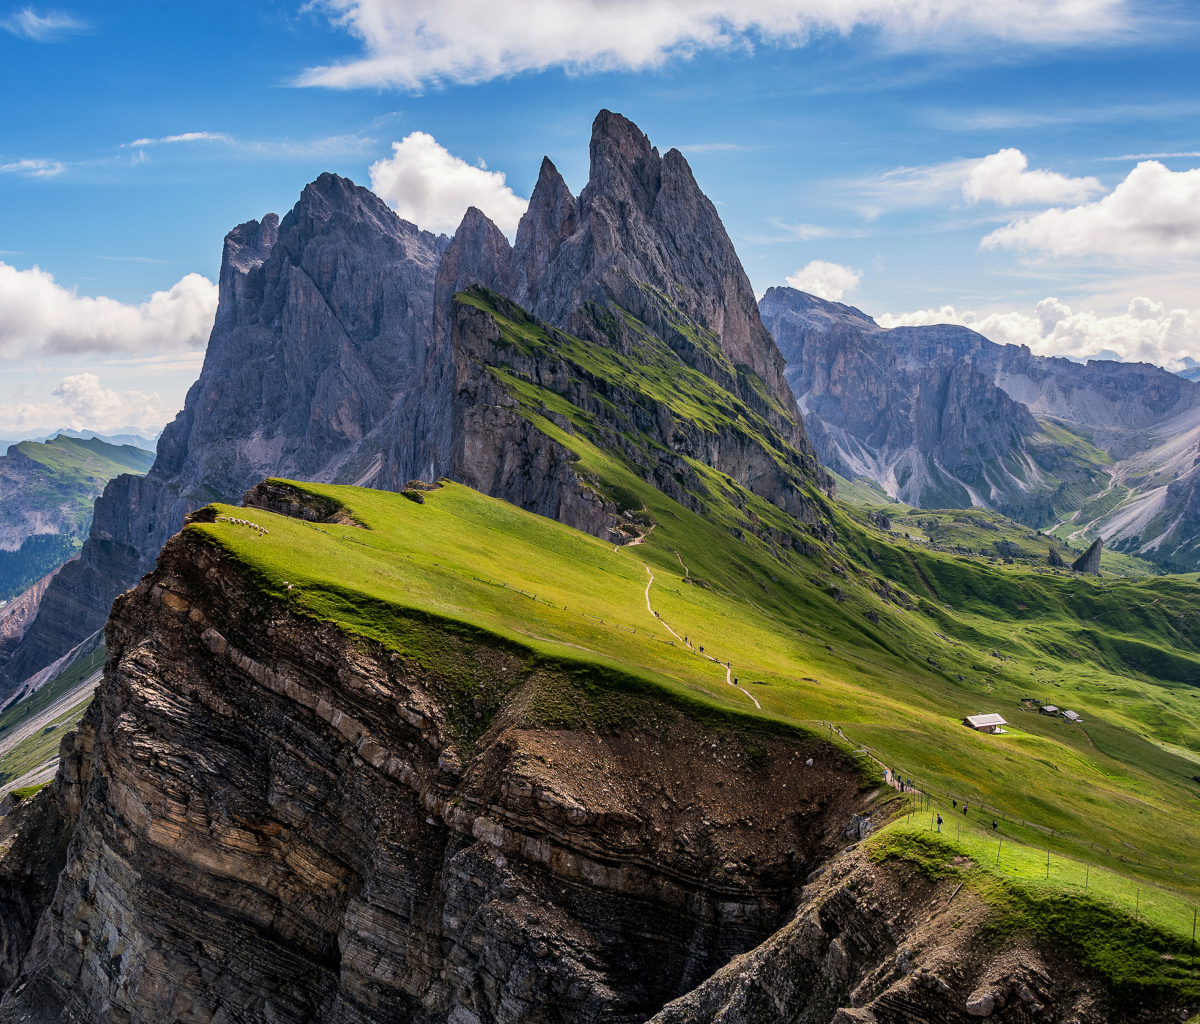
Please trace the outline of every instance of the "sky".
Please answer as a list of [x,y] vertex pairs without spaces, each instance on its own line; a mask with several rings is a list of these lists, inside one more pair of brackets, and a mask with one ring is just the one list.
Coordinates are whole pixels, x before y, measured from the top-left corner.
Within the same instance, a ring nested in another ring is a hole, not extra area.
[[154,433],[174,416],[199,371],[214,316],[222,236],[239,222],[290,209],[305,184],[328,169],[374,189],[402,215],[427,229],[451,233],[469,204],[483,208],[511,238],[546,154],[577,193],[586,183],[590,121],[604,107],[635,120],[661,151],[680,148],[726,225],[757,294],[783,283],[855,305],[885,324],[966,323],[995,341],[1025,344],[1041,354],[1144,360],[1175,369],[1200,356],[1200,17],[1195,3],[1104,0],[265,0],[259,3],[68,3],[0,9],[0,439],[60,427]]

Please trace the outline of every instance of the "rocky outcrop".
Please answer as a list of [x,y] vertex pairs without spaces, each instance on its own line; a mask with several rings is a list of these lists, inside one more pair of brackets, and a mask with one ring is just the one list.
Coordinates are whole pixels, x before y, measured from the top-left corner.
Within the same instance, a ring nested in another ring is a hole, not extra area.
[[1078,1024],[1100,1024],[1127,1019],[1182,1020],[1166,1007],[1138,1007],[1124,1014],[1103,1000],[1096,983],[1060,953],[1036,948],[1023,938],[985,939],[989,910],[970,890],[960,891],[962,880],[958,875],[933,883],[904,862],[876,863],[857,849],[839,855],[804,890],[797,914],[762,946],[737,958],[696,989],[665,1007],[650,1024],[964,1024],[987,1016],[1009,1021],[1072,1021]]
[[35,618],[42,598],[52,578],[60,569],[56,569],[0,608],[0,668],[9,660]]
[[[0,904],[14,984],[0,1009],[2,1020],[179,1021],[473,1022],[642,1020],[769,936],[786,919],[806,876],[841,842],[840,827],[863,802],[852,759],[812,738],[756,735],[752,762],[736,729],[707,725],[658,700],[634,698],[625,722],[591,721],[582,692],[572,728],[539,718],[538,693],[572,687],[571,678],[516,646],[445,626],[431,639],[456,667],[450,677],[326,626],[293,617],[193,533],[172,539],[153,575],[117,600],[109,627],[109,661],[97,698],[64,753],[52,794],[37,800],[53,850],[68,850],[49,906],[41,893]],[[15,847],[0,864],[0,878],[19,875],[24,862]]]
[[1071,568],[1077,572],[1099,575],[1103,545],[1103,539],[1097,537],[1082,555],[1072,563]]

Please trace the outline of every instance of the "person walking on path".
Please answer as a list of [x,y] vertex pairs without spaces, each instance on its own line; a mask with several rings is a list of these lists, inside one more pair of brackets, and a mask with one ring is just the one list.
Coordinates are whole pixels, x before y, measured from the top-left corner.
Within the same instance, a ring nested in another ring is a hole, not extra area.
[[967,816],[968,809],[968,805],[965,801],[962,808],[962,813]]
[[993,830],[998,830],[998,825],[995,819],[994,820],[993,818],[992,823]]
[[943,821],[943,819],[939,812],[936,819],[937,826],[937,830],[940,834]]

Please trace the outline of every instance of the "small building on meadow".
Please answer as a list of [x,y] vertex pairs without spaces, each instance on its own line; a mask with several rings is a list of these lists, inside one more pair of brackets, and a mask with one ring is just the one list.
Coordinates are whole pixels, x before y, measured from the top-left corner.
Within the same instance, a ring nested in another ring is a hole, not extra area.
[[976,731],[995,734],[1004,733],[1003,726],[1008,724],[1001,715],[994,713],[969,716],[963,719],[963,724]]
[[1074,723],[1081,723],[1082,719],[1079,714],[1070,710],[1062,712],[1063,717],[1068,721]]
[[1059,714],[1059,709],[1053,705],[1043,705],[1039,710],[1041,714],[1045,715],[1056,716]]

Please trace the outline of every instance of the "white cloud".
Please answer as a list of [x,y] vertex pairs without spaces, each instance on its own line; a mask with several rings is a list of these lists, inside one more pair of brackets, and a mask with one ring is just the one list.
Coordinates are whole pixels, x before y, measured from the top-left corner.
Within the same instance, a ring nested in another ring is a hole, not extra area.
[[488,171],[485,166],[473,166],[448,152],[428,133],[414,132],[393,145],[393,156],[376,162],[369,169],[372,190],[394,208],[399,215],[426,230],[451,233],[457,228],[468,207],[475,206],[483,212],[506,234],[512,237],[528,203],[506,186],[504,173]]
[[1079,202],[1105,190],[1096,177],[1071,178],[1055,172],[1040,170],[1028,171],[1028,158],[1018,149],[1006,148],[984,158],[972,166],[962,187],[963,196],[970,202],[990,201],[1009,206],[1020,204],[1049,204],[1059,202]]
[[52,401],[6,403],[0,415],[0,429],[16,432],[32,427],[86,429],[108,432],[130,427],[153,433],[169,419],[173,411],[163,402],[158,394],[133,391],[116,392],[103,387],[98,377],[90,373],[81,373],[65,377],[54,389]]
[[1074,178],[1043,169],[1028,170],[1028,157],[1018,149],[1006,148],[982,158],[960,159],[932,165],[898,168],[875,177],[846,182],[861,213],[870,221],[885,211],[951,204],[959,197],[972,204],[987,201],[1003,206],[1024,205],[1047,205],[1060,202],[1079,202],[1105,190],[1095,177]]
[[365,56],[345,63],[309,69],[298,83],[339,88],[392,87],[415,89],[440,82],[475,82],[557,66],[578,71],[648,68],[701,50],[751,46],[759,42],[785,46],[803,45],[815,33],[849,33],[858,28],[876,29],[889,46],[947,49],[980,39],[1043,46],[1109,39],[1130,25],[1125,0],[740,0],[464,0],[314,0],[340,26],[362,41]]
[[1027,345],[1035,354],[1071,356],[1076,358],[1099,357],[1158,364],[1169,369],[1179,369],[1185,356],[1200,357],[1200,314],[1184,309],[1168,309],[1163,303],[1136,296],[1124,312],[1106,316],[1089,311],[1076,312],[1056,298],[1048,297],[1037,304],[1032,313],[1016,311],[997,312],[981,317],[969,311],[959,312],[950,305],[897,315],[887,314],[874,318],[883,327],[959,324],[967,326],[999,344]]
[[169,144],[185,142],[210,141],[231,142],[231,137],[223,133],[203,132],[190,132],[158,138],[139,138],[128,144],[129,147],[144,147],[161,144]]
[[55,176],[63,172],[65,165],[57,161],[42,159],[23,159],[15,162],[0,164],[0,172],[20,174],[31,177],[50,177]]
[[839,301],[845,293],[856,288],[862,277],[862,272],[856,269],[826,261],[814,260],[785,279],[787,285],[791,287],[830,301]]
[[1113,191],[1098,201],[1064,209],[1056,208],[1016,221],[987,235],[980,244],[984,248],[1006,247],[1040,251],[1056,256],[1106,256],[1165,257],[1200,253],[1200,169],[1174,172],[1155,160],[1139,163]]
[[81,297],[54,282],[52,275],[40,269],[19,270],[0,261],[0,358],[15,360],[57,355],[96,352],[124,352],[144,354],[204,347],[214,321],[217,302],[217,286],[199,274],[188,274],[166,291],[155,292],[148,301],[136,305],[123,303],[106,297]]
[[89,27],[86,23],[64,12],[50,11],[43,15],[37,14],[32,7],[27,7],[13,13],[9,18],[0,20],[0,27],[21,38],[39,42],[56,42],[68,35],[87,31]]

